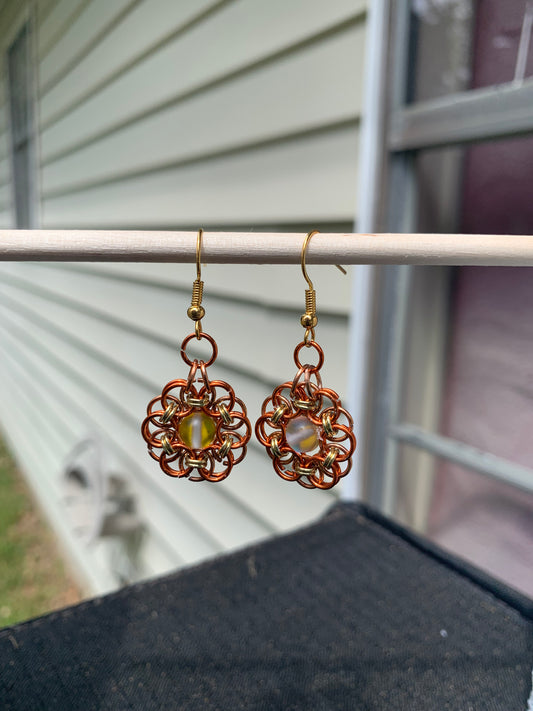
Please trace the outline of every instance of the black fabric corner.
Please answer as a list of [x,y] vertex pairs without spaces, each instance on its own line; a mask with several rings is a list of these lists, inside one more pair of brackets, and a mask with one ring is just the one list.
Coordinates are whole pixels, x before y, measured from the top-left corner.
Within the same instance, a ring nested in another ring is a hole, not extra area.
[[126,709],[148,711],[164,709],[248,709],[295,711],[358,710],[526,711],[533,663],[533,627],[531,602],[363,506],[343,504],[310,527],[155,581],[148,582],[0,631],[0,709],[7,711]]

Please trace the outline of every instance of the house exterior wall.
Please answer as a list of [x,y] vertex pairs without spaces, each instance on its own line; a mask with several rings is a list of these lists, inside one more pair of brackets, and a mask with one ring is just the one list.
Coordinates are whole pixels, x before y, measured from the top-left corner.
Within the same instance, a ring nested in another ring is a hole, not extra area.
[[[364,0],[313,1],[213,0],[43,0],[27,6],[8,0],[0,11],[1,58],[27,18],[33,36],[38,182],[37,226],[46,228],[249,229],[349,228],[356,214],[357,159],[365,28]],[[168,380],[187,374],[177,349],[192,325],[186,316],[194,270],[189,264],[39,264],[0,264],[0,420],[2,429],[36,495],[91,592],[111,590],[120,581],[154,576],[303,524],[324,512],[339,495],[335,492],[310,492],[279,480],[258,444],[251,441],[246,460],[220,485],[198,484],[166,478],[147,454],[139,429],[147,403]],[[209,265],[204,268],[205,329],[219,342],[219,357],[210,374],[230,382],[254,421],[269,390],[295,374],[292,351],[302,335],[303,281],[297,267]],[[101,538],[88,545],[79,539],[67,520],[61,477],[71,448],[89,435],[103,444],[107,469],[118,472],[132,492],[144,532],[134,544],[115,538]],[[322,376],[327,384],[345,395],[348,363],[347,340],[350,281],[330,267],[313,268],[320,322],[317,335],[327,354]],[[14,227],[8,88],[4,65],[0,73],[0,228]]]

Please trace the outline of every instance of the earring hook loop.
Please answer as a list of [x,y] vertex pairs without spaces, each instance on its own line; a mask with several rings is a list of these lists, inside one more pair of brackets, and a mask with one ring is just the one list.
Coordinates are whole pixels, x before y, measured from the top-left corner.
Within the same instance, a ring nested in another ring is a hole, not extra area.
[[203,230],[204,229],[200,228],[197,233],[196,248],[196,266],[197,280],[200,281],[201,279],[201,250],[202,244]]
[[316,314],[316,293],[311,280],[307,272],[305,261],[306,252],[310,240],[319,230],[311,230],[305,237],[302,245],[301,256],[301,265],[302,273],[307,283],[308,287],[305,291],[305,311],[300,320],[302,326],[306,329],[304,339],[305,346],[309,346],[315,340],[315,327],[318,321]]
[[[314,341],[315,335],[315,327],[318,321],[316,313],[316,293],[312,281],[308,275],[305,262],[305,258],[308,246],[311,239],[314,235],[319,234],[319,230],[311,230],[305,237],[302,245],[301,256],[301,267],[303,275],[309,287],[305,292],[305,302],[306,312],[302,316],[300,320],[302,325],[306,330],[304,338],[305,345],[308,346]],[[346,274],[346,270],[339,265],[335,265],[340,271]]]
[[201,228],[197,232],[196,249],[196,279],[193,283],[193,288],[191,301],[191,305],[186,313],[195,323],[195,333],[198,340],[202,337],[202,331],[201,320],[205,314],[205,310],[201,304],[203,292],[203,282],[201,279],[201,252],[203,229]]
[[[308,246],[310,241],[313,236],[320,233],[319,230],[314,230],[306,234],[302,247],[301,256],[301,266],[303,275],[308,284],[310,290],[313,290],[313,284],[308,274],[306,269],[305,258]],[[347,274],[346,270],[341,265],[335,264],[334,266],[338,269],[345,275]]]
[[305,261],[306,253],[310,239],[316,234],[320,234],[318,230],[313,230],[308,232],[306,236],[302,245],[301,256],[301,267],[303,275],[307,283],[310,290],[314,290],[313,284],[307,272]]

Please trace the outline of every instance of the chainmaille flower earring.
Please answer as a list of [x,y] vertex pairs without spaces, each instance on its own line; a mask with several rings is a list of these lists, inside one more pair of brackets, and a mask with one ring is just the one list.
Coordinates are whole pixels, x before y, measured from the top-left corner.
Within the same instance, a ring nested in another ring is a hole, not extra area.
[[[199,481],[207,480],[215,483],[226,478],[234,466],[244,458],[247,444],[251,435],[251,426],[244,403],[237,397],[229,384],[220,380],[209,381],[207,369],[216,359],[218,352],[216,341],[202,330],[201,320],[206,313],[202,305],[203,283],[201,279],[201,246],[203,230],[199,229],[197,237],[196,250],[197,277],[193,284],[192,299],[187,314],[195,323],[195,331],[187,336],[181,346],[181,356],[190,369],[187,379],[172,380],[163,388],[162,393],[150,402],[141,429],[143,437],[147,443],[150,456],[158,462],[163,472],[169,476]],[[213,350],[207,362],[189,357],[187,347],[193,339],[207,341]]]
[[[294,481],[306,488],[330,489],[351,469],[351,459],[356,447],[352,418],[342,406],[339,396],[334,390],[323,387],[319,371],[324,361],[323,349],[315,342],[315,327],[318,321],[316,314],[316,293],[306,270],[305,257],[308,244],[311,238],[317,231],[307,233],[303,243],[301,257],[302,273],[308,284],[305,294],[306,313],[301,317],[301,323],[306,330],[304,340],[295,347],[294,358],[298,370],[292,381],[286,382],[276,388],[263,404],[261,414],[255,426],[256,437],[266,448],[277,474],[285,480]],[[316,350],[318,361],[314,366],[300,361],[303,348]]]

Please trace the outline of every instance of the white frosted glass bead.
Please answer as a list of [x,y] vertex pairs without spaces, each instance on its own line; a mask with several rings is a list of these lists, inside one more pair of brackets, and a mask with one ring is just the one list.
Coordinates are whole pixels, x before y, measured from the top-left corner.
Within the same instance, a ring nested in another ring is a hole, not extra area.
[[215,438],[216,432],[216,425],[213,419],[203,412],[194,412],[183,419],[180,424],[178,429],[178,433],[184,444],[194,450],[199,450],[203,449],[211,444]]
[[319,443],[318,427],[304,415],[299,415],[289,421],[286,427],[286,439],[289,446],[294,450],[300,452],[308,452],[316,449]]

